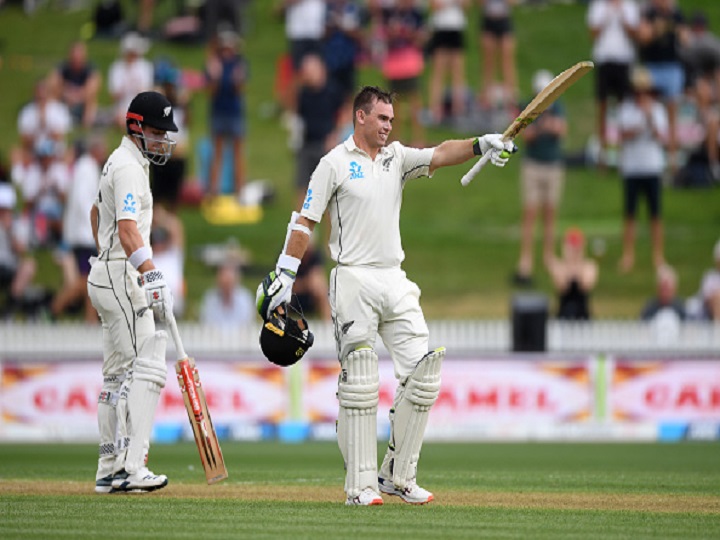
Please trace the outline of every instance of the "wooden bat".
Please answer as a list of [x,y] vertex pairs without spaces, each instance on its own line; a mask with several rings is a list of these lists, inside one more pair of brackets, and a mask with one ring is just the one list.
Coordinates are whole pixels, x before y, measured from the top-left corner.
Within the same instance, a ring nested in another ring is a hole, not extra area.
[[181,341],[174,316],[170,313],[166,315],[168,328],[172,335],[176,347],[178,358],[176,365],[177,378],[185,404],[208,484],[214,484],[227,478],[228,474],[222,453],[207,405],[205,394],[194,359],[187,356]]
[[[503,141],[513,140],[522,130],[530,124],[571,86],[587,73],[595,67],[592,61],[582,61],[565,70],[554,78],[525,108],[521,113],[502,134]],[[461,179],[461,183],[464,187],[469,184],[476,175],[485,165],[491,156],[491,152],[486,152]]]

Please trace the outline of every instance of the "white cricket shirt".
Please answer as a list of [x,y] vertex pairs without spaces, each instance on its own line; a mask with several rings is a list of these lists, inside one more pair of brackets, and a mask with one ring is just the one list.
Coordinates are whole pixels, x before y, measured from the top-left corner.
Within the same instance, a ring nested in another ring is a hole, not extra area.
[[153,214],[153,201],[149,181],[149,162],[137,147],[128,137],[124,136],[120,145],[110,156],[106,162],[100,178],[99,191],[95,204],[99,210],[98,240],[101,259],[127,259],[126,255],[119,240],[117,222],[126,219],[136,221],[144,245],[150,248],[149,238]]
[[377,267],[397,267],[404,260],[404,254],[401,244],[399,220],[403,188],[407,180],[429,175],[429,168],[435,148],[419,149],[407,147],[398,142],[394,142],[380,150],[373,161],[367,153],[357,148],[352,135],[322,158],[310,180],[301,215],[315,222],[320,222],[325,211],[329,210],[331,222],[330,247],[331,256],[338,264]]

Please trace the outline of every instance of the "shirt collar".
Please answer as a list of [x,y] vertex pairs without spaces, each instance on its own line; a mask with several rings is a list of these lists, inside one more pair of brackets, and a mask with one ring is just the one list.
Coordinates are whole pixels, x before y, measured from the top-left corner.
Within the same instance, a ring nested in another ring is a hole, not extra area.
[[[345,148],[350,152],[356,151],[363,154],[367,156],[366,152],[361,149],[357,146],[355,142],[352,133],[344,142]],[[389,151],[386,145],[385,147],[380,148],[378,155],[386,155]]]
[[129,135],[127,135],[122,138],[121,146],[128,150],[146,170],[149,169],[149,162],[134,142],[131,140]]

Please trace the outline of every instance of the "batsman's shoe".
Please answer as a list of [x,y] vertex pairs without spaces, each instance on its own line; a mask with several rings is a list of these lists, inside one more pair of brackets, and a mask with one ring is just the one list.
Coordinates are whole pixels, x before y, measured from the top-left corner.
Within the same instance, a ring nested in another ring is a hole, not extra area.
[[114,490],[112,486],[112,482],[114,477],[113,475],[108,475],[104,477],[96,480],[95,493],[102,494],[112,493]]
[[383,505],[383,498],[371,488],[366,488],[361,491],[359,495],[352,497],[348,496],[345,504],[349,506],[357,505],[358,506],[366,506]]
[[383,493],[391,495],[398,496],[407,503],[419,505],[426,504],[434,500],[434,497],[432,493],[417,485],[414,479],[409,481],[406,487],[402,489],[395,487],[391,480],[387,480],[382,478],[378,478],[378,483],[380,491]]
[[156,475],[144,466],[135,473],[129,474],[124,470],[117,474],[112,482],[112,486],[115,491],[132,492],[148,492],[163,488],[168,484],[168,478],[164,475]]

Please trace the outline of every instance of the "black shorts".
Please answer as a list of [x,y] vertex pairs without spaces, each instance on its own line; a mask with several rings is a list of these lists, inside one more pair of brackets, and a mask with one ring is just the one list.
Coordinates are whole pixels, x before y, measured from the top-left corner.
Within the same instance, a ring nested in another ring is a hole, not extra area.
[[419,77],[413,77],[405,79],[392,79],[388,81],[388,84],[390,92],[401,95],[405,95],[413,93],[419,90]]
[[647,200],[649,213],[651,219],[655,219],[660,216],[661,208],[661,180],[660,176],[642,176],[628,177],[624,178],[624,209],[626,218],[636,218],[639,197],[643,194]]
[[312,174],[326,152],[324,141],[310,141],[304,143],[298,151],[296,157],[296,167],[295,184],[298,189],[307,189]]
[[76,247],[72,247],[72,251],[76,264],[76,266],[81,276],[89,276],[90,268],[89,258],[92,256],[97,256],[97,249],[90,247]]
[[152,190],[154,201],[162,203],[175,204],[179,201],[181,187],[184,180],[186,165],[186,158],[172,158],[164,165],[151,165]]
[[453,50],[464,50],[464,39],[463,32],[458,30],[438,30],[433,33],[430,46],[430,51],[434,51],[438,49]]
[[322,41],[313,39],[298,39],[296,40],[290,40],[289,46],[291,59],[294,70],[297,71],[301,65],[304,57],[310,54],[315,54],[322,57]]
[[482,17],[480,27],[483,34],[489,34],[498,39],[513,33],[513,26],[510,18],[496,18]]
[[595,70],[595,90],[597,99],[602,101],[606,100],[611,96],[620,101],[631,94],[630,75],[630,64],[609,62],[607,63],[600,63]]

